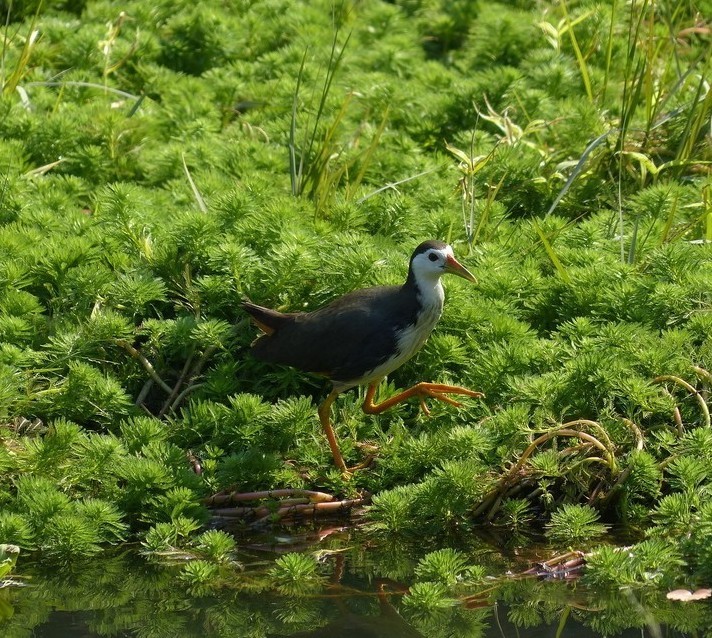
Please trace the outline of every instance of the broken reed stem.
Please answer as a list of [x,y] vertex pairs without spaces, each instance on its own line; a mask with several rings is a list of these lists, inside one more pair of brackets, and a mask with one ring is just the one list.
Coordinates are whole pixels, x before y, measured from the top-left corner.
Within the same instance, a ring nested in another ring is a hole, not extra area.
[[362,498],[339,501],[314,503],[302,505],[294,505],[282,507],[259,518],[250,525],[257,526],[270,522],[282,521],[293,518],[301,518],[309,515],[343,513],[352,509],[366,504],[367,500]]
[[589,450],[593,447],[593,444],[586,442],[574,446],[570,446],[560,451],[559,454],[561,457],[568,456],[572,456]]
[[684,427],[679,406],[676,405],[673,411],[673,415],[679,435],[682,436],[684,432]]
[[180,375],[176,383],[173,388],[168,388],[169,395],[159,412],[158,417],[163,417],[170,408],[176,397],[179,393],[180,389],[184,382],[187,376],[195,354],[195,346],[194,344],[184,365]]
[[[663,384],[667,382],[673,383],[685,389],[695,398],[699,405],[703,416],[704,423],[707,428],[712,427],[709,408],[699,391],[689,383],[679,377],[672,375],[661,375],[653,379],[653,383]],[[695,371],[699,374],[698,370],[705,372],[702,368],[695,368]]]
[[705,369],[698,366],[693,366],[693,370],[694,370],[698,377],[707,382],[708,385],[712,385],[712,373],[711,373]]
[[501,504],[504,497],[504,493],[502,492],[497,495],[492,506],[485,519],[486,522],[491,522],[499,509]]
[[138,350],[125,340],[119,338],[114,342],[133,358],[140,362],[151,378],[143,387],[136,400],[135,404],[140,407],[151,389],[150,381],[155,382],[169,395],[158,414],[159,418],[163,416],[169,411],[174,411],[182,402],[188,394],[198,388],[202,384],[192,384],[180,391],[181,387],[200,374],[208,360],[216,350],[216,346],[208,346],[191,371],[191,366],[194,359],[195,349],[192,350],[175,385],[171,388],[158,374],[149,360]]
[[[603,504],[609,501],[613,495],[617,492],[627,479],[632,470],[632,465],[629,465],[623,469],[611,487],[605,495],[600,498],[600,502]],[[644,439],[643,434],[639,427],[632,420],[625,418],[621,418],[622,422],[633,432],[636,440],[636,451],[642,451],[644,447]],[[592,503],[596,498],[598,494],[592,494],[589,503]]]
[[[676,404],[673,410],[673,416],[678,436],[682,436],[684,432],[684,426],[679,408]],[[661,390],[664,394],[674,400],[672,393],[664,387],[662,387]]]
[[194,391],[204,385],[203,383],[196,383],[188,386],[181,392],[178,395],[171,405],[170,411],[174,412],[180,405],[187,396]]
[[271,511],[266,507],[252,507],[247,506],[243,507],[215,508],[211,510],[211,515],[215,517],[234,518],[245,518],[253,516],[262,516],[266,515]]
[[604,459],[600,457],[587,457],[582,459],[571,465],[567,468],[567,471],[571,471],[582,465],[590,464],[591,463],[595,463],[602,464],[608,466],[608,462]]
[[590,443],[602,451],[606,457],[611,471],[615,470],[615,461],[611,451],[594,436],[581,431],[567,428],[565,423],[558,429],[546,433],[540,436],[529,445],[515,465],[503,480],[506,483],[515,475],[519,472],[528,458],[530,457],[538,446],[555,437],[560,436],[578,437],[584,441]]
[[630,429],[634,436],[636,441],[636,450],[641,451],[644,446],[644,439],[643,434],[641,430],[632,420],[622,417],[620,421]]
[[580,574],[586,563],[586,554],[581,551],[571,551],[542,562],[536,563],[536,565],[522,572],[501,576],[495,579],[494,583],[490,584],[485,588],[477,593],[459,597],[459,601],[467,608],[472,608],[491,605],[489,594],[500,586],[502,582],[508,582],[512,580],[519,580],[544,577],[563,578],[570,577],[572,573]]
[[195,345],[184,365],[180,375],[174,387],[169,390],[169,395],[158,414],[159,417],[163,417],[169,411],[175,411],[188,394],[197,388],[201,384],[193,384],[186,387],[181,392],[181,388],[201,373],[205,365],[217,348],[214,346],[208,346],[198,360],[196,364],[192,367],[195,356]]
[[[525,450],[517,462],[498,483],[496,488],[487,496],[473,512],[473,519],[489,508],[486,520],[491,520],[498,508],[503,496],[516,475],[520,472],[527,460],[531,456],[538,446],[558,436],[577,437],[597,448],[604,453],[606,459],[601,459],[613,474],[617,471],[615,458],[610,450],[594,436],[584,432],[567,428],[564,423],[559,429],[550,431],[536,438]],[[596,422],[585,422],[588,424]]]
[[[187,377],[183,379],[183,383],[187,383],[200,375],[208,360],[217,349],[215,346],[208,346],[203,353],[194,367],[190,372]],[[203,384],[198,383],[196,384],[191,384],[182,391],[176,397],[171,403],[169,409],[171,412],[175,411],[188,394],[202,385]]]
[[145,400],[154,384],[154,380],[150,377],[145,383],[136,398],[135,403],[136,406],[140,406],[142,407]]
[[233,503],[256,500],[267,499],[298,498],[306,498],[312,503],[316,503],[331,502],[335,501],[335,497],[327,493],[309,490],[289,489],[279,489],[275,490],[238,493],[239,492],[223,493],[219,493],[203,500],[203,504],[209,507],[216,505],[224,505],[229,503]]
[[[223,491],[202,500],[203,504],[210,508],[213,516],[229,520],[240,519],[252,521],[250,526],[258,526],[265,523],[289,520],[322,514],[331,514],[349,511],[353,508],[367,504],[371,497],[367,494],[359,498],[340,500],[328,493],[301,489],[278,489],[265,491],[247,492]],[[252,505],[244,504],[253,501],[263,501],[267,499],[267,503]],[[234,503],[240,503],[235,507],[224,507]]]
[[579,566],[584,559],[584,553],[580,551],[571,551],[564,554],[560,555],[539,563],[535,566],[518,575],[539,575],[541,569],[549,570],[550,569],[559,566],[567,566],[572,562]]
[[598,498],[603,489],[604,485],[604,479],[600,479],[598,483],[589,496],[587,503],[592,506]]
[[577,419],[563,424],[561,427],[571,429],[583,426],[588,426],[600,433],[600,438],[611,452],[615,449],[604,427],[596,421],[585,419]]
[[171,393],[171,388],[158,374],[153,366],[144,355],[125,340],[121,339],[117,339],[115,342],[118,346],[125,350],[134,359],[138,360],[154,381],[163,389],[167,392]]

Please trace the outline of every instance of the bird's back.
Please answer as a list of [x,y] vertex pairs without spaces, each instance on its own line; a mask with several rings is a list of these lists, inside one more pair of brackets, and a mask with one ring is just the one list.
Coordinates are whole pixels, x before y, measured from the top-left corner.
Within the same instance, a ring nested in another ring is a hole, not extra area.
[[273,332],[260,336],[253,345],[252,353],[261,360],[288,365],[305,371],[324,375],[337,382],[357,381],[367,372],[379,366],[396,352],[398,345],[397,337],[404,329],[415,323],[419,308],[418,298],[401,286],[367,288],[352,292],[313,312],[307,313],[282,314],[250,304],[244,306],[257,322],[265,324]]

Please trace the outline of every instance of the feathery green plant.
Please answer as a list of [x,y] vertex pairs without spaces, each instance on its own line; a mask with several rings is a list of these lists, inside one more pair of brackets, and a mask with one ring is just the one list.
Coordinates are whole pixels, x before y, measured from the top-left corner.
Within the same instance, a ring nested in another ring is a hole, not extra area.
[[577,543],[599,537],[605,533],[606,526],[598,522],[599,516],[595,510],[588,506],[581,506],[565,504],[561,509],[553,512],[550,521],[547,525],[547,536],[554,541],[563,542],[572,542]]
[[[460,538],[482,523],[519,531],[514,544],[546,529],[552,541],[572,543],[600,531],[599,519],[648,531],[640,562],[622,569],[624,582],[672,583],[674,572],[709,575],[709,393],[712,358],[709,162],[709,29],[694,19],[704,2],[639,3],[413,2],[330,3],[124,3],[121,15],[110,1],[61,1],[15,7],[4,36],[0,137],[0,539],[63,561],[127,540],[142,540],[153,557],[188,555],[204,562],[185,569],[182,584],[220,583],[233,558],[230,542],[223,535],[200,536],[208,514],[202,500],[214,491],[325,487],[344,497],[364,488],[375,494],[366,518],[377,536]],[[236,309],[243,296],[285,311],[311,310],[359,286],[402,283],[412,247],[429,237],[448,239],[481,282],[476,288],[446,280],[448,300],[436,332],[417,358],[393,373],[380,391],[385,396],[423,379],[450,381],[485,391],[485,401],[434,407],[432,419],[420,418],[415,402],[376,417],[363,416],[357,390],[340,397],[334,421],[349,461],[362,460],[356,440],[380,447],[372,468],[347,483],[333,471],[314,407],[328,389],[322,380],[258,362],[247,353],[256,331]],[[412,598],[440,614],[453,593],[422,582]],[[444,553],[424,563],[428,578],[467,578]],[[286,583],[310,570],[297,562],[279,567]],[[605,563],[595,578],[614,583],[617,571]]]
[[276,560],[274,566],[270,571],[270,575],[276,588],[282,593],[289,596],[297,596],[308,593],[320,587],[323,581],[318,572],[318,565],[313,557],[302,554],[289,553]]

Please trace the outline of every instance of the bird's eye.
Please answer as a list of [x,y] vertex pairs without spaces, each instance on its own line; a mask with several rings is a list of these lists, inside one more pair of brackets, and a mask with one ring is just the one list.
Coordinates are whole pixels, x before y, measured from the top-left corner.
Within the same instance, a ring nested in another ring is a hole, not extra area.
[[432,262],[434,262],[438,260],[438,255],[434,253],[430,253],[428,259]]

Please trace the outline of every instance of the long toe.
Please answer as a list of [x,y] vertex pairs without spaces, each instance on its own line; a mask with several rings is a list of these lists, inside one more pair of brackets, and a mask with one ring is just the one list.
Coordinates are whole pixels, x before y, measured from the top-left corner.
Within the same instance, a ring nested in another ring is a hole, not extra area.
[[445,394],[441,392],[429,390],[425,394],[425,396],[444,402],[457,407],[461,407],[463,404],[451,398]]
[[422,384],[424,388],[438,393],[447,394],[459,394],[475,398],[482,398],[485,396],[482,392],[474,391],[464,387],[446,384],[431,383]]
[[361,443],[357,442],[356,445],[360,452],[365,454],[364,460],[353,466],[342,468],[342,476],[346,479],[350,479],[355,472],[361,470],[366,469],[372,465],[377,456],[379,449],[379,447],[370,443]]
[[376,454],[369,454],[362,462],[354,466],[346,468],[346,472],[350,477],[354,472],[365,469],[371,466],[376,457]]
[[426,416],[430,416],[431,414],[430,410],[427,405],[423,396],[422,395],[419,397],[420,407],[421,409]]
[[483,393],[452,385],[423,382],[415,386],[420,402],[420,406],[424,413],[429,417],[430,411],[425,402],[426,397],[438,400],[447,403],[456,407],[463,407],[461,403],[447,396],[449,394],[458,394],[475,398],[480,398],[485,397]]

